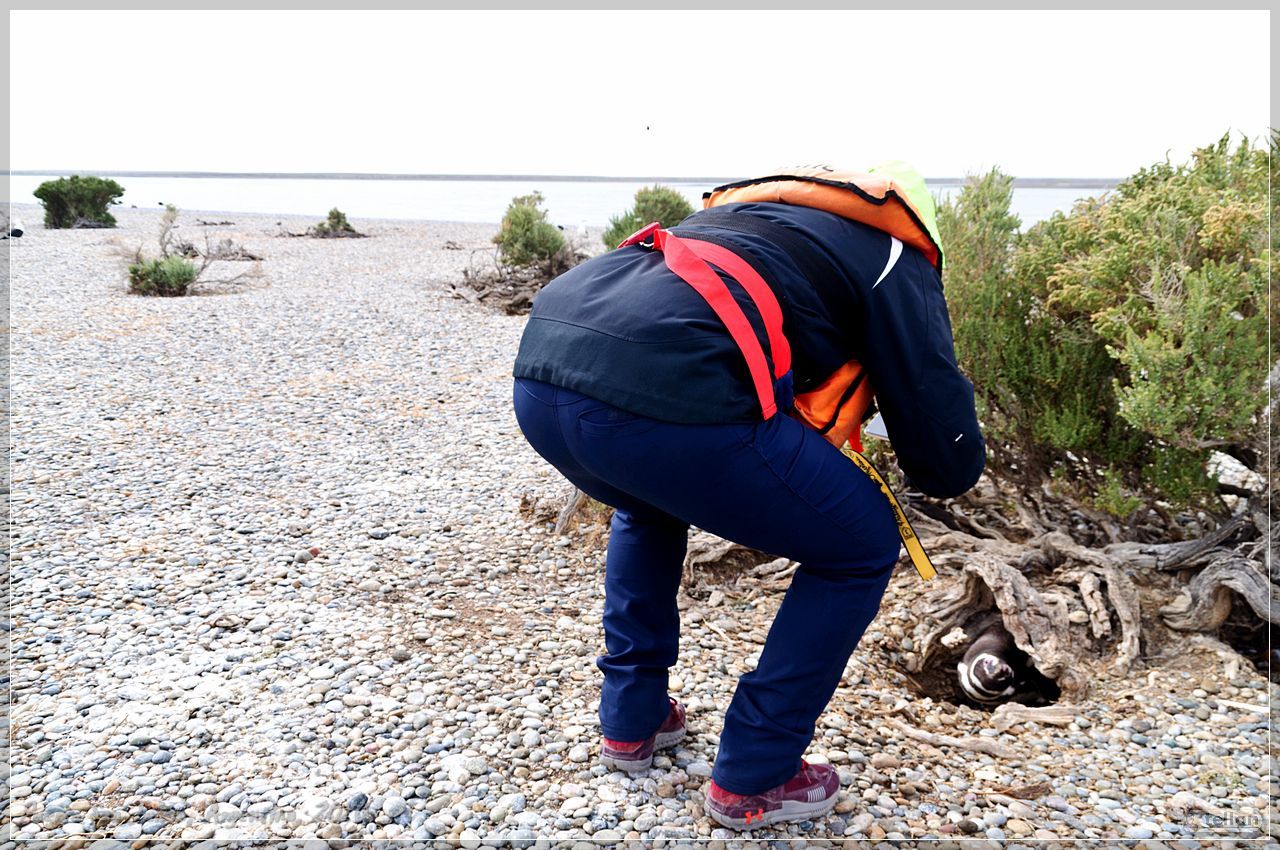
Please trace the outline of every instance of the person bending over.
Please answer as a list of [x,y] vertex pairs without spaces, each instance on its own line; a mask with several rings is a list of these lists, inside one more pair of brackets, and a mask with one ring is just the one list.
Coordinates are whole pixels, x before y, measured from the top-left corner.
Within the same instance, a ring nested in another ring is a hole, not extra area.
[[847,442],[859,450],[861,425],[877,407],[901,469],[915,488],[935,497],[956,497],[977,483],[986,456],[971,385],[956,366],[932,201],[918,175],[898,163],[865,174],[808,166],[720,187],[705,197],[705,208],[668,231],[652,225],[609,252],[583,263],[548,283],[534,301],[514,366],[514,407],[519,426],[532,447],[577,488],[614,509],[607,553],[603,618],[606,653],[595,662],[604,675],[599,709],[602,764],[629,772],[649,768],[655,750],[674,745],[685,733],[684,708],[667,694],[668,670],[677,659],[679,620],[676,602],[690,524],[734,542],[799,561],[755,669],[740,678],[725,717],[705,806],[717,823],[738,828],[812,818],[833,808],[840,783],[834,769],[801,758],[859,640],[876,613],[902,545],[894,511],[875,481],[839,449]]

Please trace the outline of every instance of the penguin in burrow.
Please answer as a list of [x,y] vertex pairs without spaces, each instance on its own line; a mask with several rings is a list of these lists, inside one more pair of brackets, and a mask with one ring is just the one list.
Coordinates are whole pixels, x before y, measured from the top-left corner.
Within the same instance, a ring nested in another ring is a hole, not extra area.
[[989,615],[975,621],[964,629],[970,641],[962,658],[957,664],[957,675],[961,689],[968,698],[981,705],[994,705],[1026,696],[1044,698],[1041,685],[1044,678],[1034,667],[1026,653],[1017,647],[1012,636],[1004,626],[999,615]]

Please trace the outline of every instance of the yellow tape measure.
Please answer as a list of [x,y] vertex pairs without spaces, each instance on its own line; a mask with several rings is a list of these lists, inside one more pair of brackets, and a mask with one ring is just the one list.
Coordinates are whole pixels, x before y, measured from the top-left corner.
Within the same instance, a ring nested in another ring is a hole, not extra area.
[[855,464],[859,469],[875,482],[888,500],[894,515],[900,536],[914,566],[922,579],[927,581],[936,577],[936,571],[900,504],[883,478],[867,458],[852,448],[846,448],[842,450]]

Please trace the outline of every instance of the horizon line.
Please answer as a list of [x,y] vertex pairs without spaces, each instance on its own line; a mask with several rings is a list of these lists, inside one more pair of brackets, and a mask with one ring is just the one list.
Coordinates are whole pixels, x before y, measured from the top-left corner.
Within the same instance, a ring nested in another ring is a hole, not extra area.
[[[55,169],[23,169],[8,171],[11,176],[81,176],[206,179],[275,179],[422,181],[521,182],[600,182],[678,184],[705,184],[720,185],[744,179],[740,177],[611,176],[601,175],[391,173],[361,172],[242,172]],[[1014,188],[1110,188],[1119,184],[1123,178],[1019,177],[1014,177]],[[925,178],[926,184],[959,185],[966,183],[966,177]]]

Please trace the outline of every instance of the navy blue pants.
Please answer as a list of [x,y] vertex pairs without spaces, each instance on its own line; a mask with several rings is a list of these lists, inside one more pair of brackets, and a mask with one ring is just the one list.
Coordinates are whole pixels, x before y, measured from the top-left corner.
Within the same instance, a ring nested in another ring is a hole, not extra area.
[[740,794],[758,793],[785,782],[797,772],[817,719],[834,693],[850,655],[877,612],[901,543],[889,505],[875,485],[835,448],[802,424],[782,414],[755,424],[685,425],[641,417],[572,391],[536,381],[517,379],[513,397],[518,423],[533,448],[584,493],[615,508],[607,554],[603,621],[606,653],[596,660],[604,675],[599,715],[605,737],[632,742],[650,737],[666,718],[668,670],[678,659],[679,619],[676,602],[690,524],[726,539],[801,562],[771,627],[757,667],[741,677],[726,716],[712,776],[722,788]]

